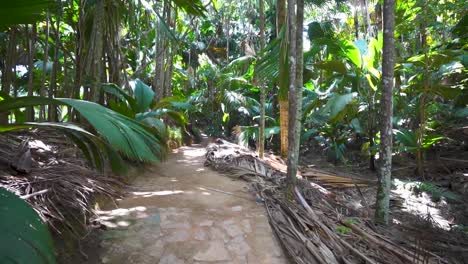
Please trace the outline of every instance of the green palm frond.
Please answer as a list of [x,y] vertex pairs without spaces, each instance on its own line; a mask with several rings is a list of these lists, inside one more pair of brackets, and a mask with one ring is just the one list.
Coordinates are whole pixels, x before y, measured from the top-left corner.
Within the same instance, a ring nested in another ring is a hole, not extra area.
[[255,71],[257,78],[265,83],[270,83],[276,81],[279,77],[281,75],[280,70],[280,60],[286,61],[288,60],[284,56],[287,52],[287,45],[285,35],[285,28],[283,28],[279,36],[268,45],[263,52],[255,67]]
[[206,9],[203,4],[201,0],[172,0],[176,6],[182,9],[183,10],[188,14],[196,16],[200,16],[204,17],[205,15]]
[[38,97],[19,97],[17,98],[4,100],[0,102],[0,112],[7,111],[19,108],[32,106],[53,104],[57,105],[67,105],[75,108],[112,147],[125,156],[131,159],[147,162],[154,162],[159,161],[166,153],[165,145],[162,141],[161,135],[156,134],[155,131],[141,124],[136,121],[95,103],[80,100],[64,98],[54,99]]
[[[255,126],[237,126],[233,128],[234,133],[237,137],[239,144],[248,147],[249,141],[250,140],[258,141],[259,129],[259,128],[256,124]],[[265,130],[265,138],[269,138],[280,133],[280,127],[278,126],[275,126],[271,127],[266,127]]]
[[42,18],[45,10],[49,7],[53,6],[57,2],[52,0],[13,0],[15,1],[7,0],[0,0],[0,31],[6,27],[17,24],[28,24],[38,20]]
[[232,73],[238,76],[241,76],[247,73],[249,69],[252,64],[256,59],[255,57],[251,56],[242,56],[232,61],[222,69],[222,72],[227,73]]

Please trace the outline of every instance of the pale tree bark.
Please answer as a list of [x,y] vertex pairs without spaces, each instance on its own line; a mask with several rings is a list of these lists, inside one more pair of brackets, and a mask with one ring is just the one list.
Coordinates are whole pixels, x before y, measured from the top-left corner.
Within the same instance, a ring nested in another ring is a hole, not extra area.
[[297,140],[296,133],[297,128],[296,123],[298,106],[297,103],[297,74],[296,69],[297,63],[296,58],[297,60],[297,23],[296,10],[297,4],[296,0],[288,0],[288,25],[289,33],[288,31],[289,43],[288,58],[289,66],[289,92],[288,96],[289,106],[289,118],[291,119],[288,126],[290,132],[288,136],[288,148],[287,171],[287,192],[291,199],[293,196],[294,187],[297,179],[296,175],[297,171],[298,155],[298,151],[296,151]]
[[382,76],[381,120],[380,125],[381,132],[380,141],[380,156],[379,183],[376,205],[375,218],[376,223],[387,225],[389,221],[389,205],[391,185],[392,151],[392,124],[393,108],[394,64],[394,38],[395,16],[395,0],[384,0],[384,13],[383,18],[384,22],[383,49]]
[[[265,101],[266,87],[262,82],[260,89],[260,117],[259,132],[258,145],[259,159],[263,159],[264,155],[265,141]],[[259,5],[260,27],[260,50],[263,50],[265,46],[265,26],[264,5],[263,0],[259,0]]]

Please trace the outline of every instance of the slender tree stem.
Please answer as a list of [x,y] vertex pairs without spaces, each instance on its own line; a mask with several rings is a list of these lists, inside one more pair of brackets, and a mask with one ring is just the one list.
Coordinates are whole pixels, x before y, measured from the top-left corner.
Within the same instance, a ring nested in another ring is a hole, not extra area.
[[380,134],[380,157],[379,180],[375,216],[375,222],[386,225],[389,221],[389,206],[391,183],[392,153],[392,123],[393,109],[394,61],[394,38],[395,16],[395,0],[384,0],[384,14],[383,18],[384,22],[383,52],[382,75],[382,88],[381,111]]

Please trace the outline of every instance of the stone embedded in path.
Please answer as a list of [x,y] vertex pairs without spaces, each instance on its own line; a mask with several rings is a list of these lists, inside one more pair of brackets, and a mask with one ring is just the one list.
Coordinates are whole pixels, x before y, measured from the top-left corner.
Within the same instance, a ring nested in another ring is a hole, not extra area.
[[213,240],[224,240],[222,241],[226,242],[228,241],[228,237],[226,233],[224,233],[221,229],[216,227],[212,227],[210,230],[210,239]]
[[207,234],[204,230],[200,229],[199,229],[195,232],[194,237],[194,239],[197,240],[202,241],[207,240]]
[[214,262],[217,261],[227,261],[231,260],[231,258],[229,254],[224,245],[224,242],[220,240],[209,241],[208,248],[205,250],[203,250],[199,252],[195,255],[193,259],[196,261]]
[[241,235],[243,235],[243,232],[239,225],[237,224],[232,220],[227,220],[223,222],[222,226],[223,228],[227,233],[230,237],[235,237]]
[[213,225],[214,221],[210,220],[204,220],[200,222],[199,225],[199,226],[204,227],[211,227]]
[[184,260],[177,258],[178,257],[172,254],[170,254],[162,257],[159,263],[160,264],[185,264]]
[[185,230],[177,230],[167,237],[166,240],[168,242],[180,242],[189,240],[190,236],[190,235],[189,231]]
[[241,221],[242,228],[245,233],[250,233],[252,232],[252,228],[249,220],[247,219],[245,219]]
[[230,209],[234,212],[238,212],[242,211],[242,206],[235,206]]
[[235,255],[240,256],[246,256],[247,254],[251,249],[249,245],[247,243],[242,235],[236,237],[229,242],[227,247],[229,251],[233,252]]

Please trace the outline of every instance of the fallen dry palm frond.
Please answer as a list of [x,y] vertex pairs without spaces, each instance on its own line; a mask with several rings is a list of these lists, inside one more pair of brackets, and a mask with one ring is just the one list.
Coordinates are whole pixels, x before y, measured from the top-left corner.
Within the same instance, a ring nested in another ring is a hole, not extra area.
[[[282,163],[271,156],[265,161],[258,159],[255,153],[228,142],[219,140],[214,144],[207,146],[206,165],[227,173],[228,175],[248,179],[256,192],[264,200],[271,225],[286,251],[295,263],[305,264],[324,263],[382,263],[395,264],[418,263],[449,263],[438,256],[410,245],[402,246],[391,239],[374,230],[372,226],[357,217],[358,213],[346,206],[346,201],[342,201],[337,195],[316,183],[312,183],[304,178],[299,180],[299,188],[295,189],[296,201],[290,201],[285,198],[282,187],[284,182],[285,173],[270,164],[274,163],[277,165]],[[321,176],[337,181],[337,176],[323,172]],[[356,185],[354,181],[349,181],[351,185]],[[317,170],[315,174],[321,174]]]
[[[48,222],[56,231],[60,232],[66,230],[70,231],[75,235],[79,236],[82,229],[88,224],[88,220],[93,213],[91,207],[93,198],[98,195],[116,196],[118,183],[115,179],[97,173],[86,166],[85,159],[80,156],[80,152],[62,136],[51,131],[45,132],[27,132],[12,134],[0,134],[0,145],[2,149],[0,156],[3,162],[0,166],[0,187],[15,193],[27,201],[39,214],[43,220]],[[10,162],[22,140],[30,140],[30,145],[32,160],[32,171],[27,174],[19,174],[8,166],[5,162]]]

